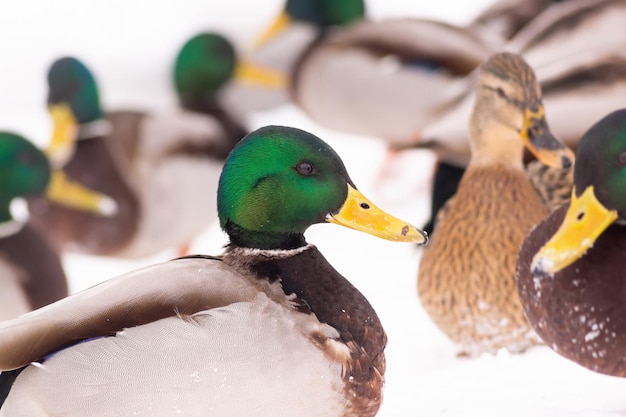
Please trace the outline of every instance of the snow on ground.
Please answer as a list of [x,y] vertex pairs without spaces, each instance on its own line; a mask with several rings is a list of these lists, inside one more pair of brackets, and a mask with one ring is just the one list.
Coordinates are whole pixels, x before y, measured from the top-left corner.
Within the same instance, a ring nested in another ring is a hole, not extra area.
[[[457,359],[454,347],[430,321],[418,304],[415,280],[421,251],[412,245],[387,242],[347,229],[327,224],[313,226],[307,233],[307,239],[316,244],[332,264],[365,294],[379,313],[389,337],[385,399],[379,416],[484,416],[590,417],[626,416],[626,380],[596,374],[566,360],[546,348],[535,348],[523,355],[510,355],[505,352],[473,359]],[[3,58],[0,73],[0,129],[17,130],[39,144],[46,144],[50,125],[44,109],[45,95],[44,76],[47,65],[60,54],[74,54],[84,59],[94,70],[101,85],[103,99],[107,107],[135,106],[149,110],[166,110],[174,105],[169,79],[169,67],[178,47],[186,38],[200,30],[220,30],[243,45],[281,8],[282,0],[176,1],[172,0],[87,2],[76,0],[41,1],[24,0],[0,5],[0,54]],[[404,156],[400,167],[390,174],[394,181],[381,185],[375,181],[385,159],[384,145],[375,139],[336,133],[315,124],[291,105],[251,117],[252,128],[267,124],[286,124],[306,129],[328,141],[342,157],[356,185],[377,204],[394,214],[421,225],[428,216],[429,180],[434,159],[427,151],[415,151]],[[72,290],[76,291],[143,265],[167,260],[176,255],[172,250],[147,259],[123,261],[67,253],[64,259]],[[371,0],[368,4],[373,18],[410,15],[443,16],[451,22],[466,22],[487,1],[445,0],[437,2],[409,2],[405,0]],[[215,223],[192,244],[192,252],[218,254],[226,239]]]

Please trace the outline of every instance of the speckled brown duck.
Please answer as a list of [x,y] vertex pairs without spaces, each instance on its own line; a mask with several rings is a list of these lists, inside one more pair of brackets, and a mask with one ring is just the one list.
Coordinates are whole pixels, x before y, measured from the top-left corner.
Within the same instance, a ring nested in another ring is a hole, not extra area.
[[566,204],[554,212],[532,230],[525,240],[517,260],[516,278],[522,304],[530,323],[547,345],[561,355],[589,369],[606,374],[626,377],[626,283],[624,279],[623,267],[626,254],[626,230],[624,224],[626,216],[626,111],[622,109],[610,114],[599,121],[584,134],[577,150],[574,178],[575,183],[571,204]]
[[520,56],[509,53],[497,53],[481,66],[480,78],[476,91],[476,101],[469,125],[473,156],[454,197],[449,201],[445,217],[436,224],[430,246],[423,251],[418,278],[418,292],[423,307],[440,329],[453,341],[459,345],[463,354],[474,355],[506,348],[513,352],[523,351],[539,341],[525,319],[514,282],[515,260],[520,246],[529,230],[547,214],[548,210],[526,178],[522,159],[525,147],[529,149],[542,161],[553,166],[568,167],[573,163],[573,153],[558,141],[549,131],[541,99],[541,89],[532,70]]
[[85,186],[109,196],[114,202],[110,216],[101,216],[78,212],[53,203],[46,199],[32,199],[29,203],[33,223],[46,231],[56,244],[63,249],[108,256],[135,257],[150,255],[171,247],[180,247],[187,244],[217,218],[215,208],[215,193],[219,174],[224,158],[240,137],[232,138],[230,133],[241,134],[240,130],[223,128],[218,119],[212,119],[207,116],[180,111],[169,114],[153,115],[133,111],[103,112],[95,79],[85,65],[75,58],[67,57],[54,62],[48,73],[49,92],[48,103],[54,126],[53,138],[48,151],[55,166],[63,168],[69,178]]
[[366,232],[385,239],[426,244],[427,238],[420,230],[380,210],[357,190],[338,155],[323,140],[295,128],[268,126],[251,133],[238,144],[225,163],[218,192],[220,223],[231,239],[223,257],[192,256],[152,266],[113,279],[20,318],[0,324],[0,370],[18,369],[0,374],[0,415],[76,416],[97,415],[104,417],[132,413],[166,416],[177,414],[196,416],[375,416],[382,399],[386,336],[375,311],[362,294],[338,273],[314,246],[306,242],[303,233],[311,224],[330,222]]
[[82,202],[90,200],[83,198],[84,194],[68,193],[58,194],[48,160],[44,154],[31,143],[19,135],[0,131],[0,321],[15,317],[58,300],[67,295],[68,289],[59,254],[49,240],[26,220],[17,219],[11,214],[10,203],[16,199],[45,193],[47,197],[62,204],[68,204],[85,209],[90,208]]

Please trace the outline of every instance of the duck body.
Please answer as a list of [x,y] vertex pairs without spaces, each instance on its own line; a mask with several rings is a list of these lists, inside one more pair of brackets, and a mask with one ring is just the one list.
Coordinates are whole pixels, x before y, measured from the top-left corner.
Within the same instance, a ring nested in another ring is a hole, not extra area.
[[10,319],[63,298],[68,295],[68,286],[59,255],[47,238],[31,225],[17,221],[11,221],[0,225],[14,230],[0,238],[0,283],[0,321]]
[[[214,194],[225,151],[218,140],[226,136],[219,124],[209,119],[189,113],[151,116],[146,114],[120,111],[108,114],[107,120],[111,126],[111,133],[82,139],[77,142],[75,154],[63,169],[77,182],[109,196],[115,200],[118,210],[110,217],[70,209],[43,199],[33,200],[29,203],[35,225],[50,232],[50,236],[63,248],[92,254],[123,257],[136,257],[147,256],[171,247],[184,245],[211,223],[216,203]],[[198,193],[194,187],[206,184],[215,184],[213,193]]]
[[446,208],[445,219],[437,224],[429,247],[424,250],[419,269],[418,291],[422,304],[433,320],[466,353],[472,356],[482,352],[494,352],[506,346],[511,352],[521,352],[539,342],[524,317],[521,304],[515,293],[514,277],[516,254],[528,231],[547,214],[547,209],[527,180],[523,171],[505,166],[474,167],[470,166],[461,180],[456,195]]
[[382,396],[386,335],[376,314],[366,298],[327,262],[315,247],[306,242],[302,233],[313,223],[330,222],[396,241],[427,243],[425,233],[381,210],[356,189],[337,154],[321,139],[292,127],[269,126],[250,133],[235,147],[224,164],[217,193],[220,224],[231,240],[222,257],[192,256],[148,267],[113,279],[21,317],[0,324],[0,416],[117,415],[131,412],[163,417],[179,413],[191,416],[223,415],[294,416],[374,416],[378,410]]
[[292,94],[294,101],[311,117],[322,125],[339,130],[382,138],[394,146],[403,147],[417,141],[422,128],[435,120],[448,104],[465,91],[464,77],[496,51],[501,42],[497,39],[482,39],[475,31],[425,19],[393,19],[377,22],[364,20],[331,33],[311,47],[301,59],[292,76]]
[[[180,412],[186,415],[231,415],[288,416],[291,410],[300,409],[301,415],[374,415],[381,399],[385,336],[377,316],[365,298],[330,266],[313,245],[289,252],[255,251],[231,247],[223,259],[196,258],[182,259],[148,268],[117,278],[115,283],[99,289],[115,302],[123,297],[122,291],[149,284],[151,297],[159,294],[153,314],[167,314],[144,325],[122,329],[113,336],[94,339],[60,351],[42,363],[42,367],[29,365],[17,377],[0,415],[119,415],[120,411],[146,413],[156,416]],[[89,306],[85,294],[65,300],[65,306],[79,308],[80,314],[96,315],[112,306]],[[118,306],[106,316],[113,321],[128,320],[122,317],[136,313],[133,301]],[[77,382],[88,389],[70,401],[58,401],[60,395],[70,393]],[[102,323],[84,321],[78,325],[77,334]],[[50,331],[60,331],[59,324],[50,320],[45,325]],[[166,295],[176,287],[177,297]]]

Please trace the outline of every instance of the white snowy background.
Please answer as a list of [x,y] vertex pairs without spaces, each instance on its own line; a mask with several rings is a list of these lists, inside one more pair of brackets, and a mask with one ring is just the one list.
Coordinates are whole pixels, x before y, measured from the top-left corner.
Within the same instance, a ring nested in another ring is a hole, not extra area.
[[[388,333],[386,389],[380,416],[577,416],[626,416],[626,380],[596,374],[566,360],[544,347],[535,348],[524,354],[513,355],[503,352],[474,359],[456,358],[455,348],[431,322],[420,307],[416,294],[416,275],[421,251],[410,244],[395,244],[332,225],[316,225],[307,232],[307,239],[316,244],[334,266],[366,295],[379,314]],[[227,34],[242,51],[282,7],[283,0],[132,0],[87,1],[81,0],[25,0],[11,2],[5,0],[0,5],[0,129],[19,132],[40,145],[46,145],[50,131],[50,124],[45,108],[45,72],[50,62],[61,55],[71,54],[83,59],[97,75],[105,108],[138,108],[150,111],[169,111],[176,105],[170,82],[170,67],[178,48],[189,37],[202,30],[215,30]],[[331,144],[343,158],[352,178],[363,192],[385,209],[418,225],[423,224],[428,216],[430,180],[434,158],[426,151],[409,152],[393,173],[395,180],[385,188],[377,187],[375,179],[381,169],[385,147],[378,139],[336,133],[315,124],[294,107],[287,105],[274,110],[250,116],[250,128],[271,124],[293,125],[315,133]],[[403,16],[425,16],[439,18],[454,23],[466,23],[492,0],[441,0],[437,2],[398,0],[369,0],[369,16],[375,19]],[[65,266],[74,292],[140,266],[170,259],[176,254],[169,251],[147,259],[125,261],[71,254],[64,255]],[[218,254],[226,239],[215,223],[192,244],[192,253]]]

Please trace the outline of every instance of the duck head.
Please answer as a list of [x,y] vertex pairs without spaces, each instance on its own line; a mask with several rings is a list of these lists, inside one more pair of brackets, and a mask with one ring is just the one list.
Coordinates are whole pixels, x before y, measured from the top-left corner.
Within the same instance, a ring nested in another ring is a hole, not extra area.
[[284,8],[275,20],[257,40],[256,45],[260,47],[276,37],[292,24],[299,23],[311,25],[319,30],[323,30],[335,26],[341,26],[349,24],[364,18],[366,13],[364,0],[344,0],[340,1],[328,0],[287,0]]
[[12,219],[9,207],[12,200],[21,197],[29,197],[44,194],[51,200],[57,203],[85,211],[106,215],[113,209],[100,199],[100,195],[77,184],[72,184],[68,189],[65,176],[62,171],[52,170],[49,160],[44,153],[23,137],[9,132],[0,132],[0,222]]
[[574,187],[569,208],[559,229],[534,257],[531,266],[534,274],[541,276],[553,274],[570,265],[583,256],[605,230],[616,221],[626,221],[626,155],[626,108],[614,112],[603,118],[588,130],[582,138],[577,149],[577,160],[574,173]]
[[263,249],[291,249],[305,245],[303,233],[312,224],[327,222],[338,224],[386,239],[427,244],[427,236],[423,231],[382,211],[358,191],[348,174],[342,161],[332,148],[316,136],[298,129],[278,126],[268,126],[250,133],[235,147],[226,161],[219,181],[218,196],[218,210],[221,226],[229,235],[232,243],[240,246]]
[[470,121],[472,163],[499,162],[521,167],[524,145],[539,160],[549,166],[559,168],[570,168],[574,160],[574,153],[559,141],[549,130],[542,101],[541,87],[537,81],[534,72],[520,56],[512,53],[505,52],[494,54],[480,68],[480,77],[476,91],[476,101]]
[[238,58],[236,50],[230,41],[220,34],[208,32],[196,35],[188,40],[179,51],[175,61],[173,73],[174,85],[181,99],[203,97],[214,97],[220,89],[228,82],[232,80],[259,87],[277,88],[286,88],[287,80],[284,74],[256,63],[251,63]]
[[51,142],[46,151],[54,167],[59,168],[65,165],[74,153],[75,143],[78,137],[78,126],[103,120],[104,116],[101,106],[97,85],[93,75],[85,65],[77,59],[72,57],[65,57],[57,60],[51,65],[47,77],[49,91],[47,101],[48,109],[53,121],[53,133]]

